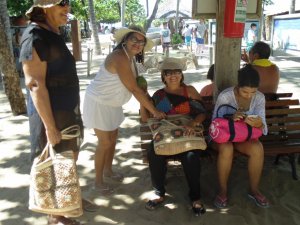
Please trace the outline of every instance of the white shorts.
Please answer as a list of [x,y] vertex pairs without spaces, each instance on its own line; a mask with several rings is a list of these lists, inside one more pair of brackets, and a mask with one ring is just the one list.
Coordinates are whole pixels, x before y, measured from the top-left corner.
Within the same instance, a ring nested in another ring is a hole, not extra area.
[[114,107],[101,104],[93,98],[93,97],[86,93],[85,96],[83,107],[83,122],[85,127],[90,128],[96,129],[104,131],[112,131],[117,129],[121,124],[124,120],[124,116],[122,106],[118,107]]

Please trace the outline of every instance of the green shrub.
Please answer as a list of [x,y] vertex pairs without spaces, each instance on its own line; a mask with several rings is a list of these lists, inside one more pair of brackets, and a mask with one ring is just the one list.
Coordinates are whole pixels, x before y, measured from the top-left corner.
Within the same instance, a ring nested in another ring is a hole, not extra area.
[[180,34],[179,33],[175,33],[174,35],[173,33],[171,40],[171,44],[174,45],[182,44],[183,42],[183,40]]

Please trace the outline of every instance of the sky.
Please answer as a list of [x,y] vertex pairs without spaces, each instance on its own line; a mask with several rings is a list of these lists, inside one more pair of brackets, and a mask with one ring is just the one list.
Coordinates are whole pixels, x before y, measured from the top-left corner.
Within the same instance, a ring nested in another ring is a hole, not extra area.
[[[155,2],[155,0],[148,0],[149,7],[149,11],[151,11],[154,6]],[[140,5],[141,3],[144,7],[146,12],[146,0],[140,0]]]
[[[149,13],[151,13],[153,9],[154,5],[156,1],[157,0],[148,0],[149,8]],[[146,12],[146,0],[139,0],[140,2],[140,4],[144,5],[145,9]],[[192,2],[192,0],[178,0],[180,1],[180,5],[181,4],[185,3],[186,5],[186,2]]]
[[[268,6],[267,7],[266,5],[265,10],[276,11],[280,10],[281,11],[289,11],[290,4],[290,0],[273,0],[271,1],[275,4]],[[299,10],[300,8],[300,0],[296,0],[296,4],[295,6],[296,10]]]

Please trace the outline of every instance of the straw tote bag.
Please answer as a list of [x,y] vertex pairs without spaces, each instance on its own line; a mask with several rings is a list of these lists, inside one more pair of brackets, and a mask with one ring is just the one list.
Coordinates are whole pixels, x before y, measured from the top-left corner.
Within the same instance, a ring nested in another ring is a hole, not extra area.
[[173,155],[181,153],[192,150],[205,150],[207,147],[203,133],[203,127],[194,128],[195,132],[195,135],[185,136],[183,135],[185,130],[184,126],[188,124],[191,119],[189,116],[183,115],[177,114],[179,115],[171,115],[167,117],[167,119],[160,120],[153,118],[148,119],[148,124],[150,128],[151,132],[153,136],[154,150],[157,155]]
[[[36,212],[54,215],[59,215],[71,217],[77,217],[82,215],[82,205],[81,192],[75,163],[72,150],[70,150],[60,153],[56,153],[51,144],[47,143],[47,144],[40,156],[36,157],[31,168],[30,177],[29,200],[29,209]],[[78,125],[74,125],[65,129],[61,132],[63,141],[78,137],[80,134],[80,129]]]

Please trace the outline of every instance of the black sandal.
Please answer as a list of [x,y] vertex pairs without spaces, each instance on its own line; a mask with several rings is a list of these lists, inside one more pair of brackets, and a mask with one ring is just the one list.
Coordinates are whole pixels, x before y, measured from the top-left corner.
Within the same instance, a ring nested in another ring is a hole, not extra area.
[[200,216],[204,214],[205,214],[206,210],[203,204],[201,203],[198,202],[200,201],[195,201],[194,203],[193,201],[192,208],[193,211],[195,216]]
[[68,218],[61,216],[55,216],[49,215],[48,219],[48,223],[46,224],[51,225],[55,225],[59,224],[68,225],[83,225],[83,224],[76,220]]
[[161,206],[162,206],[163,200],[161,201],[150,200],[146,203],[145,207],[147,210],[152,211],[156,209]]

